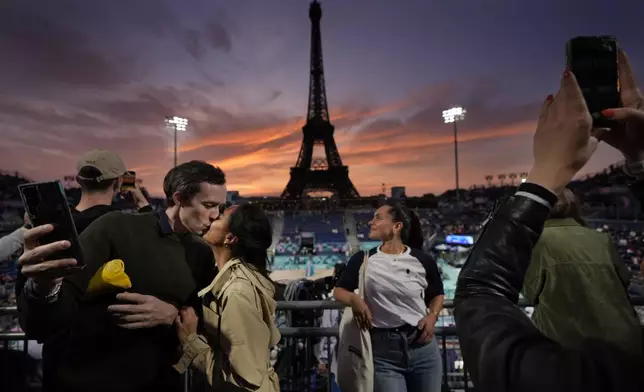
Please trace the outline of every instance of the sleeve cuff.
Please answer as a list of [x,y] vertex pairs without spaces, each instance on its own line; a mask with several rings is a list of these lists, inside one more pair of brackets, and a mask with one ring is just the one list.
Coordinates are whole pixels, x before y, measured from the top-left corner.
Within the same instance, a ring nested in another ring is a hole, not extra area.
[[137,212],[140,213],[145,213],[152,212],[154,211],[153,207],[149,204],[146,205],[137,209]]
[[528,198],[545,206],[551,208],[555,205],[558,199],[554,193],[547,189],[539,185],[532,183],[524,183],[519,186],[518,190],[515,195],[524,197]]
[[192,334],[188,337],[187,341],[183,346],[184,351],[182,356],[177,364],[173,365],[174,369],[181,374],[187,371],[194,360],[199,354],[206,350],[211,348],[202,336],[196,334]]
[[23,288],[23,294],[26,299],[31,302],[36,302],[45,304],[49,304],[57,302],[62,286],[62,281],[56,284],[53,290],[50,294],[44,296],[37,292],[35,288],[35,284],[32,279],[28,279],[26,283]]

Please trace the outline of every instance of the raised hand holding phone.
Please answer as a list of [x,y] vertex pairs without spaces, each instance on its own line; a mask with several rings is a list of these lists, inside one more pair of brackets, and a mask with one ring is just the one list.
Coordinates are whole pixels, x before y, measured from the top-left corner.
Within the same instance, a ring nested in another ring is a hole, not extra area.
[[628,161],[644,161],[644,96],[638,87],[636,79],[631,67],[627,56],[624,51],[618,50],[618,65],[621,88],[620,94],[623,107],[618,107],[605,109],[602,113],[605,117],[609,117],[619,122],[619,126],[612,130],[601,135],[601,140],[620,151]]
[[555,97],[549,96],[545,101],[542,107],[533,141],[534,165],[526,181],[538,184],[554,192],[558,191],[569,183],[577,172],[585,165],[596,150],[598,141],[592,134],[592,119],[574,74],[566,69],[563,74],[560,90]]
[[19,258],[22,274],[31,279],[40,286],[38,291],[42,292],[51,289],[66,275],[77,270],[73,267],[83,266],[82,252],[73,220],[62,185],[59,181],[24,184],[19,186],[19,191],[30,222],[34,227],[26,231],[24,235],[25,249],[23,255]]

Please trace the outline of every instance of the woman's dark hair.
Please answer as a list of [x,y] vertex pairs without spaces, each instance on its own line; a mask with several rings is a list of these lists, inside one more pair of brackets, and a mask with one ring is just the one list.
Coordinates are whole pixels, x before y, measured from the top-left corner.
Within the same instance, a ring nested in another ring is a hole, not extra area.
[[389,212],[392,216],[393,222],[401,222],[403,226],[401,233],[401,239],[403,243],[411,248],[418,249],[422,249],[423,247],[424,239],[419,217],[414,211],[409,209],[403,205],[399,203],[389,201],[384,204],[389,207]]
[[268,258],[267,252],[272,242],[272,228],[269,218],[259,206],[255,204],[241,204],[231,213],[229,221],[228,231],[237,237],[237,242],[231,247],[232,256],[251,266],[268,278],[270,262]]
[[222,185],[226,183],[224,172],[221,169],[203,161],[193,160],[179,165],[170,170],[165,176],[163,184],[163,188],[167,203],[171,208],[174,204],[173,196],[175,192],[179,192],[179,198],[182,202],[189,200],[201,190],[201,184],[205,182],[216,185]]

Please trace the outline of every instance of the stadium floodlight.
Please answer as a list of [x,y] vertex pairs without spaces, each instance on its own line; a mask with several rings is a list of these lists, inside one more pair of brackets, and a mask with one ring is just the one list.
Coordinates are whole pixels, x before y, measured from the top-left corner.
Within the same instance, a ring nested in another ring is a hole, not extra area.
[[460,201],[459,182],[459,176],[458,153],[458,136],[457,122],[465,119],[466,109],[462,107],[453,107],[443,111],[442,114],[445,124],[453,123],[454,143],[455,171],[456,193],[456,197],[457,201]]
[[461,107],[454,107],[447,110],[444,110],[442,113],[443,118],[445,123],[455,123],[456,121],[460,121],[464,119],[467,110]]
[[165,123],[167,129],[172,131],[174,135],[174,166],[177,167],[177,138],[178,132],[186,132],[188,125],[188,119],[176,116],[165,117]]
[[177,116],[172,116],[174,117],[167,117],[166,120],[167,124],[172,127],[178,131],[185,131],[187,130],[188,120]]

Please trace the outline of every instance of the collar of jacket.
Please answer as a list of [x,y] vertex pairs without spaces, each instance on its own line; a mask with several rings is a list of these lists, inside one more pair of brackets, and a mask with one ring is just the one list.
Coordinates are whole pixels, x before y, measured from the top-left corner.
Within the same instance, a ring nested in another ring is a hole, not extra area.
[[240,259],[233,259],[228,261],[218,273],[212,283],[203,289],[198,294],[199,297],[204,297],[207,293],[211,292],[217,296],[215,293],[222,293],[229,283],[232,283],[234,277],[237,276],[247,280],[267,297],[272,298],[274,293],[274,289],[266,285],[265,279],[259,277],[259,273],[243,264]]
[[544,227],[554,227],[573,226],[580,226],[580,225],[577,221],[572,218],[567,218],[563,219],[550,219],[545,222]]
[[159,229],[162,235],[170,235],[174,233],[174,231],[170,223],[170,220],[164,209],[160,209],[157,214]]
[[227,262],[224,266],[217,274],[214,280],[206,287],[201,290],[198,294],[199,297],[204,297],[207,293],[211,292],[216,293],[220,291],[224,286],[227,283],[231,280],[232,274],[234,267],[241,264],[241,261],[238,259],[232,259]]

